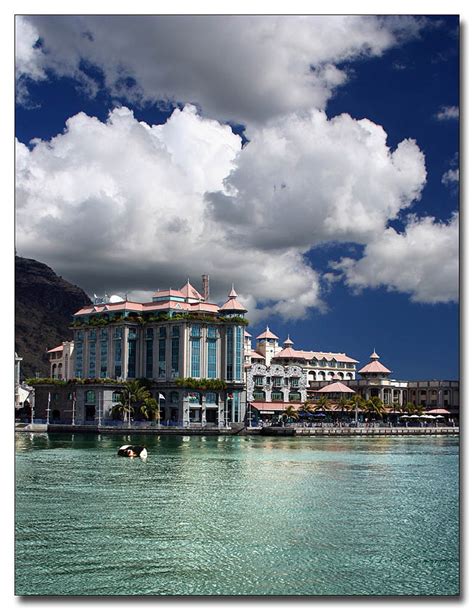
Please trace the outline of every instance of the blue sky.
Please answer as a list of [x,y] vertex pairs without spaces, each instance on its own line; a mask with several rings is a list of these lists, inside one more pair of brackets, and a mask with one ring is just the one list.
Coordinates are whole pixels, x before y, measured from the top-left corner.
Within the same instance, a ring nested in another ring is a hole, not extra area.
[[110,19],[62,17],[17,19],[17,254],[39,259],[90,293],[119,292],[143,301],[156,287],[181,286],[188,276],[199,286],[200,273],[210,273],[213,299],[223,301],[232,281],[250,312],[250,332],[255,336],[267,323],[283,340],[289,332],[297,348],[343,351],[365,363],[374,347],[398,379],[458,378],[458,364],[457,240],[459,125],[458,17],[334,17],[298,19],[267,17],[187,18]]

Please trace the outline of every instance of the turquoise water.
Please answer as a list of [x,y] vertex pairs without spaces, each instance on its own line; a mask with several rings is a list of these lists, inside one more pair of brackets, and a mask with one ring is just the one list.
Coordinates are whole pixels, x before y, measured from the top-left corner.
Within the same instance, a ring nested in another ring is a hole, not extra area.
[[[416,438],[379,438],[159,437],[24,434],[17,434],[16,473],[16,595],[457,595],[459,590],[458,439],[446,437]],[[147,444],[149,455],[147,461],[116,457],[116,448],[127,442]]]

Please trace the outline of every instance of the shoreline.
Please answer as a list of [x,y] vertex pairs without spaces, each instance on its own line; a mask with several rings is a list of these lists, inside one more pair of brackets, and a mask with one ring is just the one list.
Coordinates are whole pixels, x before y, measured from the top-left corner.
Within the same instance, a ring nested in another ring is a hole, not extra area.
[[236,428],[195,428],[161,427],[145,428],[123,427],[119,428],[103,426],[97,426],[46,424],[26,424],[21,426],[15,425],[15,432],[36,433],[67,433],[76,432],[80,433],[121,435],[126,434],[203,436],[237,435],[246,436],[251,435],[283,437],[319,436],[317,437],[340,436],[422,436],[445,435],[459,436],[460,432],[459,427],[426,427],[422,428],[400,427],[369,427],[349,428],[333,427],[315,428],[293,427]]

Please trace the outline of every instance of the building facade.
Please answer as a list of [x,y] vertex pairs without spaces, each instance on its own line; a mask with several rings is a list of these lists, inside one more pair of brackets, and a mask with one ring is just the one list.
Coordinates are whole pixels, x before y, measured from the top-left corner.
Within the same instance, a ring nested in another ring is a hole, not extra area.
[[[427,410],[439,408],[446,409],[455,419],[459,414],[459,381],[407,381],[393,379],[391,370],[382,363],[379,356],[374,350],[370,357],[370,361],[359,369],[356,368],[358,361],[342,352],[329,352],[294,350],[292,340],[288,337],[281,348],[278,343],[279,339],[267,326],[266,330],[258,336],[255,351],[252,348],[251,341],[246,342],[247,376],[246,383],[248,399],[256,410],[266,413],[277,413],[284,410],[290,403],[316,402],[320,395],[319,390],[335,382],[341,382],[365,399],[379,397],[385,405],[397,410],[410,402]],[[304,391],[290,393],[291,383],[304,387]],[[273,379],[283,379],[283,387],[276,386]],[[296,382],[296,371],[300,371],[299,381]]]
[[[136,379],[147,379],[151,394],[159,401],[162,422],[221,426],[242,421],[245,414],[244,355],[245,307],[239,303],[233,286],[226,302],[221,306],[207,301],[188,281],[180,290],[157,290],[149,303],[132,302],[116,296],[83,308],[74,315],[72,326],[74,337],[70,351],[66,351],[64,345],[50,350],[51,376],[57,379],[87,381],[87,386],[78,383],[74,391],[66,392],[64,413],[60,412],[61,419],[71,419],[72,405],[73,395],[75,402],[75,413],[80,421],[103,421],[110,418],[111,409],[118,399],[117,384]],[[196,383],[186,388],[186,378],[193,380],[221,380],[225,389],[216,391],[195,390]],[[69,354],[67,369],[65,363],[65,353]]]

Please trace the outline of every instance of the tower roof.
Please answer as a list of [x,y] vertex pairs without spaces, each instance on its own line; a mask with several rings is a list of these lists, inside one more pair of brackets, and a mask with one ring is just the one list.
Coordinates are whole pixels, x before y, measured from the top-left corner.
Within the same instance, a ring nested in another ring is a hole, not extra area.
[[370,357],[371,361],[361,368],[358,372],[362,374],[367,373],[374,373],[387,374],[392,372],[379,361],[380,358],[374,349]]
[[238,301],[236,297],[238,296],[235,290],[233,284],[230,292],[228,300],[223,306],[219,308],[219,311],[232,312],[234,311],[242,313],[247,312],[247,309]]
[[316,391],[316,393],[345,393],[349,394],[351,393],[355,393],[353,389],[350,388],[344,384],[340,382],[335,382],[330,384],[323,387]]
[[204,297],[190,284],[189,277],[186,283],[180,290],[181,293],[187,298],[197,299],[200,300],[204,301]]
[[257,339],[276,339],[280,338],[270,331],[268,325],[267,325],[266,329],[264,332],[257,336]]
[[234,284],[232,284],[232,287],[230,292],[229,293],[228,297],[231,298],[236,298],[238,296],[234,288]]
[[286,340],[285,340],[283,345],[285,346],[289,346],[294,345],[294,342],[291,340],[289,334]]

